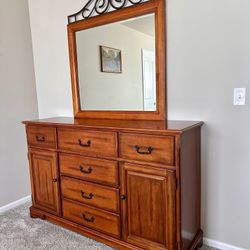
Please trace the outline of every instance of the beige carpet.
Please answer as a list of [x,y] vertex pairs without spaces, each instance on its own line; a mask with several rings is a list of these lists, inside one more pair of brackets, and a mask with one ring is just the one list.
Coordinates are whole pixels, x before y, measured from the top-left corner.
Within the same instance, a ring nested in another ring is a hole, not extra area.
[[[0,250],[88,250],[112,250],[112,248],[75,233],[41,220],[39,219],[31,219],[28,213],[30,204],[28,203],[26,204],[0,215]],[[203,250],[212,250],[212,248],[204,247],[203,246]]]

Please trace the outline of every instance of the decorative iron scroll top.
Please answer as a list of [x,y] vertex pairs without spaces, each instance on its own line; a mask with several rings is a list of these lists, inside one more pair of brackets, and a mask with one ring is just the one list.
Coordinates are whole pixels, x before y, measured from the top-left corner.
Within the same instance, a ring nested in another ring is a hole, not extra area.
[[142,3],[143,2],[150,1],[148,0],[88,0],[88,1],[84,7],[78,12],[72,15],[68,16],[68,22],[69,24],[95,16],[120,9],[138,4]]

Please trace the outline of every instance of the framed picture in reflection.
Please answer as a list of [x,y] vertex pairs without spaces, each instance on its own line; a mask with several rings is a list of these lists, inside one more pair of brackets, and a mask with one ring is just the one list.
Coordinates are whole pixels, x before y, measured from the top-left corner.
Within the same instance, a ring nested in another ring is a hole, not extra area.
[[104,46],[100,46],[100,50],[101,66],[101,72],[110,73],[122,73],[122,65],[121,50]]

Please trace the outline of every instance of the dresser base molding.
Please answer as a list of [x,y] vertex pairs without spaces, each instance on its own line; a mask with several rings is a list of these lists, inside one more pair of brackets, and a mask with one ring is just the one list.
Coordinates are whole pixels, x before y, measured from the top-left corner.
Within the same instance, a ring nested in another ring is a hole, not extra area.
[[[41,210],[31,206],[30,209],[30,217],[34,219],[37,218],[44,220],[46,220],[54,224],[58,225],[75,232],[83,235],[99,242],[101,242],[114,248],[124,250],[145,250],[125,242],[106,235],[94,230],[92,230],[86,227],[81,226],[75,223],[54,215]],[[187,250],[194,250],[202,247],[203,243],[203,231],[199,230],[196,235],[189,249]],[[178,250],[184,250],[180,248],[180,244],[178,244]]]

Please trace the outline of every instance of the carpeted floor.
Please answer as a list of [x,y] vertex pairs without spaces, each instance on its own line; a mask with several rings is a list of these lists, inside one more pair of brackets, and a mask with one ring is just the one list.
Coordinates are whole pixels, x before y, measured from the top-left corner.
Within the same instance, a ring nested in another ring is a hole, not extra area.
[[[80,235],[49,223],[38,219],[31,219],[28,213],[30,204],[28,203],[26,204],[0,215],[0,250],[88,250],[113,250],[109,247]],[[216,250],[211,248],[207,247],[203,247],[203,250]]]

